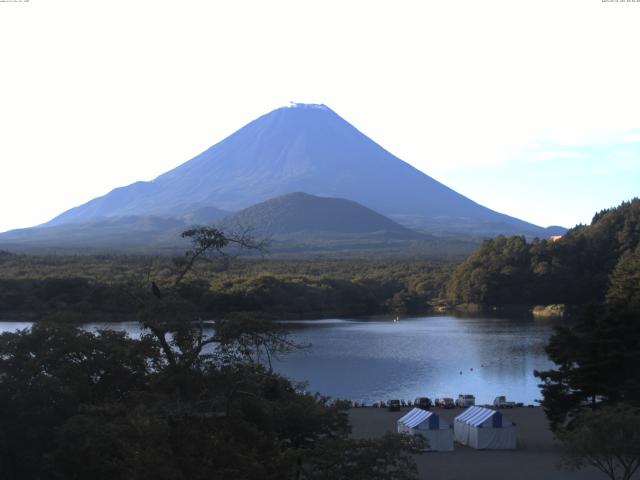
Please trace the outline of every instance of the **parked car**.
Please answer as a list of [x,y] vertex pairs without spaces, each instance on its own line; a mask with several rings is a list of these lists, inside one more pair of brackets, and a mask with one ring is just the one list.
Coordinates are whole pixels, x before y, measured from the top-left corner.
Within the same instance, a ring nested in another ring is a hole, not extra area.
[[425,410],[429,410],[432,406],[432,401],[427,397],[417,397],[414,402],[414,407],[419,408]]
[[454,404],[458,407],[464,408],[468,407],[476,405],[475,404],[475,398],[473,395],[469,394],[460,394],[456,400]]
[[580,403],[581,406],[594,407],[594,408],[606,401],[606,397],[599,395],[594,396],[596,397],[590,397],[582,400]]
[[441,398],[436,398],[435,401],[435,406],[440,408],[449,409],[453,408],[455,407],[455,403],[453,398],[447,397],[443,397]]
[[400,411],[400,409],[401,405],[400,400],[393,399],[395,400],[389,400],[387,403],[388,412],[389,411]]
[[506,396],[498,396],[497,398],[496,396],[493,402],[493,406],[497,408],[512,408],[515,406],[515,402],[511,401],[507,401]]

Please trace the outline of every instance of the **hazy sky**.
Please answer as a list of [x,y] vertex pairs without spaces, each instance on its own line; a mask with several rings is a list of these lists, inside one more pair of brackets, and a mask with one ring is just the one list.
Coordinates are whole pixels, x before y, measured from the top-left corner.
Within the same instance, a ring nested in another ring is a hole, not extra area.
[[152,178],[194,156],[258,116],[290,101],[324,103],[392,153],[470,198],[489,207],[541,225],[588,223],[594,212],[640,194],[640,3],[613,3],[600,0],[310,1],[160,1],[0,1],[0,231],[40,223],[63,211],[123,185]]

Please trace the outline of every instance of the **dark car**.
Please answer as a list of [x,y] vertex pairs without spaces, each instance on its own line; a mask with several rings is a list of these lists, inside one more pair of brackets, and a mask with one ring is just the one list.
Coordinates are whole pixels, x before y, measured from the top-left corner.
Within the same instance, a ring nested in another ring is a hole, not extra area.
[[387,406],[389,411],[400,411],[400,409],[401,405],[400,400],[390,400],[387,402]]
[[441,408],[447,409],[451,409],[455,407],[455,403],[453,398],[445,397],[441,397],[443,398],[437,398],[435,401],[435,406]]
[[423,409],[424,410],[428,410],[432,407],[432,403],[430,399],[427,397],[419,397],[415,399],[414,403],[414,407]]

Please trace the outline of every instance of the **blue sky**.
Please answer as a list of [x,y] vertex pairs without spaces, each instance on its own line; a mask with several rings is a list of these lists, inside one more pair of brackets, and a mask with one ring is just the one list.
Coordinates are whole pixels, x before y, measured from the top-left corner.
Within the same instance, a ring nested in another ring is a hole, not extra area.
[[571,145],[552,143],[540,143],[527,147],[504,163],[497,165],[466,166],[453,169],[442,174],[439,179],[453,188],[465,193],[476,201],[494,209],[505,211],[527,211],[529,219],[545,224],[544,219],[556,217],[563,226],[570,227],[578,223],[588,223],[595,212],[605,208],[613,207],[640,194],[640,128],[599,142]]
[[542,225],[587,223],[595,212],[640,194],[640,87],[640,63],[635,61],[640,40],[640,3],[615,3],[596,0],[458,0],[384,1],[378,0],[322,1],[291,0],[220,2],[197,0],[140,0],[135,2],[33,1],[26,3],[0,2],[0,61],[4,72],[0,79],[0,231],[42,223],[65,210],[126,184],[153,178],[191,158],[255,118],[289,102],[324,103],[395,155],[476,201],[494,209]]

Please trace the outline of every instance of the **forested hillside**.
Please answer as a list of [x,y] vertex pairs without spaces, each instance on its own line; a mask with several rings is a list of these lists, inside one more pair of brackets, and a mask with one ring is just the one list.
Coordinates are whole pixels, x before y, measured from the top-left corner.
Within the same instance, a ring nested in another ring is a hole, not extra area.
[[[249,313],[257,317],[292,318],[318,318],[333,315],[368,315],[382,313],[403,314],[428,312],[443,296],[445,285],[455,263],[421,259],[407,260],[236,260],[231,262],[220,261],[198,265],[181,286],[182,294],[198,305],[204,318]],[[72,312],[80,318],[112,319],[116,320],[135,316],[137,310],[134,299],[138,292],[147,288],[149,278],[154,278],[160,286],[171,281],[176,270],[175,260],[167,257],[119,256],[43,256],[21,255],[0,252],[0,319],[39,318],[53,313]]]
[[617,207],[596,213],[590,226],[580,225],[570,230],[557,241],[537,239],[529,243],[522,236],[506,237],[500,236],[494,239],[485,241],[477,251],[456,268],[447,286],[447,298],[453,305],[474,304],[486,306],[530,305],[560,303],[576,305],[603,302],[606,296],[616,297],[617,286],[628,283],[638,271],[632,268],[634,262],[638,263],[640,232],[640,199],[636,198]]

